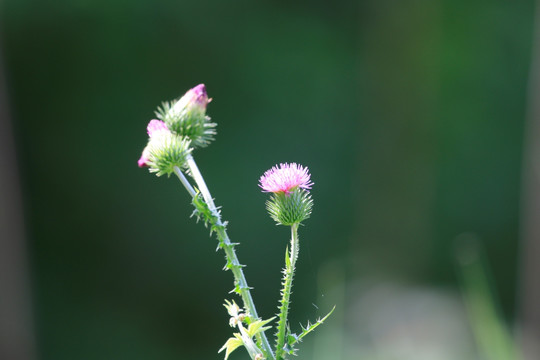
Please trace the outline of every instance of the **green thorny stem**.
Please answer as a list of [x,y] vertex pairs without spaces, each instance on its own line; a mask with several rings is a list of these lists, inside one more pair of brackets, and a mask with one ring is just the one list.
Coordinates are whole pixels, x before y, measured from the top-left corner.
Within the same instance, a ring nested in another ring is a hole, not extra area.
[[296,261],[298,257],[299,249],[298,228],[299,224],[296,223],[291,226],[291,235],[290,254],[286,254],[286,265],[283,272],[284,274],[282,294],[279,317],[276,348],[276,360],[285,359],[285,343],[287,327],[287,320],[291,293]]
[[[240,263],[234,249],[235,244],[231,242],[225,228],[225,224],[221,219],[220,213],[215,205],[211,195],[194,159],[191,154],[187,156],[187,165],[192,177],[195,181],[200,192],[213,216],[216,220],[215,229],[217,236],[224,251],[227,259],[228,268],[232,271],[235,281],[235,291],[239,293],[249,314],[254,320],[259,318],[249,288]],[[275,359],[272,349],[264,332],[256,335],[258,342],[262,345],[262,350],[266,359]],[[198,195],[194,189],[193,189],[184,175],[177,166],[174,171],[192,198]]]

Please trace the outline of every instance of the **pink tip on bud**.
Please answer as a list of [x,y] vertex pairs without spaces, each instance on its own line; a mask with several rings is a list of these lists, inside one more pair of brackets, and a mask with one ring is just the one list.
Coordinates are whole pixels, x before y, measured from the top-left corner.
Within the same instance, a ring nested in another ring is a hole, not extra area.
[[204,84],[200,84],[187,91],[185,94],[173,107],[173,111],[179,113],[187,108],[194,109],[192,108],[197,108],[204,113],[206,109],[207,104],[212,100],[207,97],[206,89]]
[[[164,122],[159,120],[153,119],[148,123],[147,128],[147,132],[150,138],[154,138],[160,134],[170,133],[170,131]],[[138,167],[148,167],[149,165],[150,151],[147,145],[143,151],[142,155],[138,161]]]
[[143,167],[148,167],[149,165],[149,150],[147,145],[143,151],[143,152],[139,160],[138,161],[138,166],[142,168]]
[[297,187],[304,189],[309,190],[313,184],[310,179],[310,174],[308,168],[294,163],[289,164],[287,163],[283,163],[278,166],[274,166],[263,174],[259,181],[259,187],[265,192],[270,192],[275,193],[282,192],[288,194]]
[[147,132],[150,137],[152,137],[161,131],[166,131],[168,132],[169,130],[164,122],[159,120],[154,119],[149,122],[149,123],[147,127]]
[[204,84],[200,84],[189,90],[187,94],[191,93],[192,101],[198,105],[202,107],[206,108],[206,105],[212,100],[208,98],[205,86]]

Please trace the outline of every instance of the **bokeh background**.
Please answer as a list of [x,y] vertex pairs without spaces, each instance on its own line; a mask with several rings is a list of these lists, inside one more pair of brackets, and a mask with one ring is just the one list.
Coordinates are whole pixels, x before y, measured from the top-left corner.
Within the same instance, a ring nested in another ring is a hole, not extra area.
[[[147,140],[145,128],[160,102],[176,98],[198,83],[205,83],[212,101],[207,112],[219,124],[216,142],[194,154],[235,240],[260,313],[267,318],[275,314],[288,229],[275,226],[265,212],[265,197],[256,186],[260,174],[278,162],[298,162],[311,168],[315,211],[300,232],[302,246],[294,289],[291,322],[293,329],[338,307],[332,317],[302,344],[298,359],[458,360],[517,359],[527,337],[534,346],[538,320],[536,309],[535,262],[529,267],[526,256],[535,254],[535,206],[526,206],[533,195],[535,181],[528,181],[528,149],[534,145],[534,56],[534,1],[365,0],[361,1],[215,1],[5,0],[0,4],[2,150],[0,256],[0,359],[82,360],[105,359],[221,359],[216,352],[231,334],[223,301],[232,298],[232,274],[221,271],[225,259],[206,229],[192,218],[188,195],[176,178],[157,178],[135,164]],[[248,359],[240,349],[230,359]]]

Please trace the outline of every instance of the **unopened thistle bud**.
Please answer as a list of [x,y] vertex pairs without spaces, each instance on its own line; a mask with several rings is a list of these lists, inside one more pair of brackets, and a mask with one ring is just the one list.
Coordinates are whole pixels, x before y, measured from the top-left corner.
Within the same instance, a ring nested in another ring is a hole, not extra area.
[[190,90],[181,98],[177,102],[163,103],[162,107],[157,110],[156,115],[165,122],[167,126],[172,132],[191,140],[193,147],[205,147],[212,141],[216,133],[215,128],[216,124],[211,122],[209,117],[206,114],[206,106],[212,100],[208,98],[204,84],[200,84]]
[[[147,126],[147,132],[150,139],[153,137],[158,136],[160,132],[170,132],[166,125],[163,121],[157,120],[153,119],[155,120],[151,120]],[[150,159],[150,150],[148,144],[143,151],[142,155],[138,161],[138,167],[148,167]]]
[[290,164],[285,163],[266,171],[259,181],[259,185],[264,192],[269,192],[273,193],[270,199],[266,203],[267,210],[276,223],[282,225],[291,225],[300,223],[308,218],[311,214],[313,203],[309,190],[313,184],[310,179],[310,175],[308,169],[294,163]]
[[191,151],[190,144],[190,140],[174,134],[169,130],[164,122],[157,120],[151,120],[148,125],[147,130],[149,137],[149,141],[143,152],[141,157],[138,162],[140,167],[148,166],[150,171],[154,173],[158,176],[165,175],[169,175],[173,172],[175,167],[183,167],[186,161],[187,156]]

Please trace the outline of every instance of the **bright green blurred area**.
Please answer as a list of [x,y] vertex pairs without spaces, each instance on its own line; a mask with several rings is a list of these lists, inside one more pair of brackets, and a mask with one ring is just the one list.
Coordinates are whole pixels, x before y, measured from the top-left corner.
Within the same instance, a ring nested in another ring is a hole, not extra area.
[[414,329],[389,326],[407,314],[415,320],[437,316],[431,325],[445,328],[439,333],[422,322],[418,326],[428,348],[440,339],[464,345],[458,359],[475,359],[466,314],[462,324],[456,319],[462,314],[455,254],[455,238],[468,233],[481,240],[503,315],[510,324],[515,319],[518,247],[518,207],[528,71],[533,29],[533,1],[318,1],[65,1],[3,0],[1,18],[4,65],[22,175],[39,359],[222,359],[216,352],[231,334],[222,300],[232,298],[232,275],[221,270],[225,261],[205,228],[189,217],[192,211],[187,194],[176,178],[157,178],[135,164],[147,140],[145,128],[161,101],[174,99],[196,84],[205,83],[212,101],[207,112],[218,125],[217,141],[194,154],[218,205],[222,206],[232,240],[242,244],[238,249],[261,316],[272,317],[276,310],[288,230],[274,225],[265,212],[265,197],[256,186],[260,174],[278,162],[298,162],[311,168],[315,213],[300,231],[302,245],[294,287],[291,326],[323,315],[336,303],[336,314],[301,349],[299,359],[409,359],[405,350],[393,354],[388,348],[401,346],[399,331],[414,333]]

